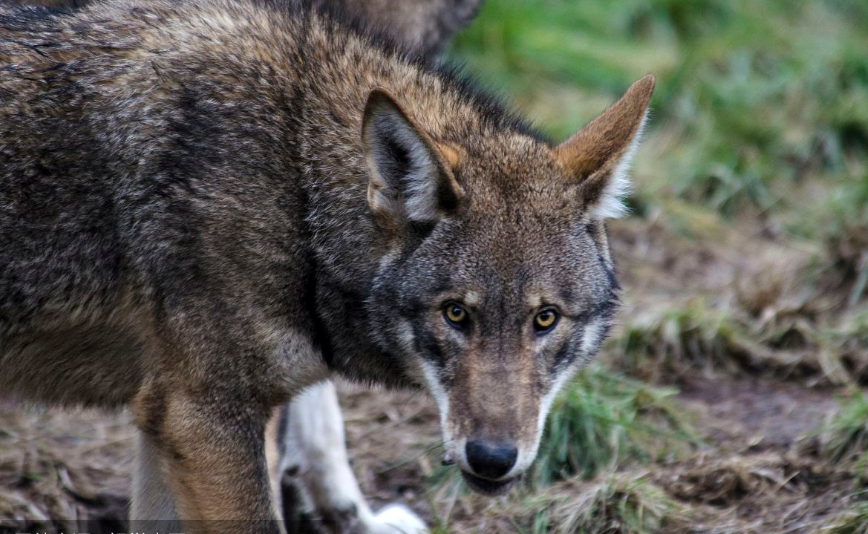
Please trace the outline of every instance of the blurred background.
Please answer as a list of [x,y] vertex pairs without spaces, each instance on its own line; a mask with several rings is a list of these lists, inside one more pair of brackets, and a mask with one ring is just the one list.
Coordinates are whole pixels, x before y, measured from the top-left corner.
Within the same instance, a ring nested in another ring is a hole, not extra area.
[[[439,433],[434,402],[422,395],[342,389],[353,465],[365,492],[376,505],[401,499],[421,512],[437,532],[593,533],[712,532],[726,533],[868,532],[868,400],[864,393],[868,377],[868,4],[863,0],[624,0],[612,3],[571,0],[487,0],[477,20],[454,41],[446,55],[514,104],[559,142],[614,102],[631,82],[650,72],[658,78],[651,121],[634,166],[630,217],[610,224],[611,240],[624,293],[619,323],[599,360],[576,379],[554,407],[539,459],[519,490],[495,500],[470,494],[453,470],[440,467]],[[122,517],[128,482],[130,433],[125,414],[20,412],[0,407],[0,517]]]

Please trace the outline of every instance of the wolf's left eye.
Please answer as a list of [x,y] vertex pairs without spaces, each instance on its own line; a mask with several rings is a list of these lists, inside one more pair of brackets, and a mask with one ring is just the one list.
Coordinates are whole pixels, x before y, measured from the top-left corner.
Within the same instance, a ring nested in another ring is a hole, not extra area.
[[469,320],[469,315],[466,309],[459,304],[453,302],[446,305],[443,312],[448,323],[454,327],[458,328],[462,328],[466,326]]
[[558,321],[558,315],[556,311],[549,309],[539,312],[534,319],[534,328],[538,334],[546,333],[552,330]]

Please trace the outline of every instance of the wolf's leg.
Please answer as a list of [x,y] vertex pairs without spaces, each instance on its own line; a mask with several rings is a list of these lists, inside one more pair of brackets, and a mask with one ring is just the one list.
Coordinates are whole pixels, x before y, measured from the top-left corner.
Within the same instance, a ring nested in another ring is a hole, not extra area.
[[141,478],[137,493],[141,503],[134,503],[133,508],[138,515],[150,502],[161,514],[169,510],[166,500],[143,494],[170,488],[177,514],[182,520],[184,533],[213,534],[231,531],[258,534],[279,534],[282,530],[269,489],[264,449],[264,429],[270,411],[252,399],[240,389],[225,391],[212,385],[205,390],[189,391],[182,387],[150,387],[138,396],[133,404],[139,428],[145,434],[147,473],[153,473],[154,464],[161,465],[165,481],[150,476]]
[[131,530],[139,532],[182,532],[182,528],[177,518],[174,501],[164,476],[162,462],[157,448],[147,435],[137,430],[136,451],[130,512]]
[[411,510],[399,505],[391,505],[374,514],[364,498],[350,467],[346,448],[343,421],[335,388],[331,382],[323,382],[310,387],[294,398],[283,411],[284,419],[279,426],[282,430],[282,454],[279,473],[288,472],[299,480],[308,509],[341,532],[364,532],[372,534],[414,534],[428,532],[424,523]]

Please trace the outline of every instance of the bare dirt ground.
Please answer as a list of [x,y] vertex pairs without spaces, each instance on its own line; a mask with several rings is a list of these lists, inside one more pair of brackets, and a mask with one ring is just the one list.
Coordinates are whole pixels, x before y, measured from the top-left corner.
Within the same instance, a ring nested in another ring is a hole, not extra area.
[[[679,527],[679,532],[810,532],[845,506],[850,486],[849,475],[820,460],[797,452],[798,440],[817,426],[836,406],[829,392],[809,390],[799,386],[744,378],[719,380],[700,378],[685,384],[679,399],[694,412],[694,423],[708,443],[690,459],[664,466],[637,467],[679,501],[696,505],[703,513],[690,528]],[[119,527],[124,524],[131,461],[132,435],[126,413],[32,411],[7,403],[0,412],[0,519],[28,519],[36,526],[55,518],[106,520]],[[409,504],[433,524],[448,513],[450,532],[499,532],[504,526],[480,499],[469,495],[458,500],[452,509],[441,499],[434,503],[427,482],[437,467],[438,422],[433,402],[424,395],[395,392],[373,392],[344,387],[342,395],[354,468],[364,491],[375,508],[395,500]]]
[[[618,468],[619,476],[650,481],[677,504],[690,509],[688,520],[660,526],[659,532],[806,533],[820,531],[848,505],[853,488],[853,473],[830,463],[813,453],[806,436],[836,410],[835,389],[824,381],[791,373],[750,371],[756,361],[737,363],[735,371],[691,365],[672,371],[671,363],[640,375],[655,382],[676,385],[680,390],[677,399],[703,441],[691,455],[649,464],[627,464]],[[132,434],[128,414],[91,411],[67,412],[26,408],[8,401],[0,404],[0,534],[14,527],[12,520],[26,520],[33,526],[72,526],[76,520],[99,519],[120,529],[124,524],[132,458]],[[433,481],[442,476],[436,411],[432,400],[423,394],[363,390],[352,386],[342,386],[342,401],[354,470],[373,507],[397,501],[409,504],[430,523],[448,532],[522,532],[511,515],[518,505],[514,497],[488,500],[467,493],[457,484],[436,486]],[[700,294],[732,294],[735,282],[756,276],[769,257],[787,258],[773,243],[741,242],[736,247],[726,245],[727,239],[715,239],[715,246],[685,246],[683,241],[648,226],[626,221],[614,229],[614,247],[624,282],[626,323],[642,315],[644,309]],[[579,480],[567,488],[576,500],[593,487]],[[533,511],[526,498],[520,505]]]

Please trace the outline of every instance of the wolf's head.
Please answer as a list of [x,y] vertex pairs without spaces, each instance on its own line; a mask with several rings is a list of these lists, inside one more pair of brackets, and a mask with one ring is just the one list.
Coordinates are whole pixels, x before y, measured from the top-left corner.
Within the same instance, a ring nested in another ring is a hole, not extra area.
[[617,299],[613,268],[603,220],[623,213],[621,199],[627,189],[627,167],[640,135],[655,82],[650,75],[635,83],[620,100],[577,134],[555,148],[513,132],[451,142],[431,138],[391,96],[376,90],[369,97],[363,121],[363,140],[370,177],[367,200],[376,222],[393,245],[381,264],[367,308],[376,337],[387,351],[407,355],[409,367],[437,399],[447,454],[459,465],[470,487],[487,494],[504,493],[535,458],[548,409],[561,386],[593,357],[610,326]]

